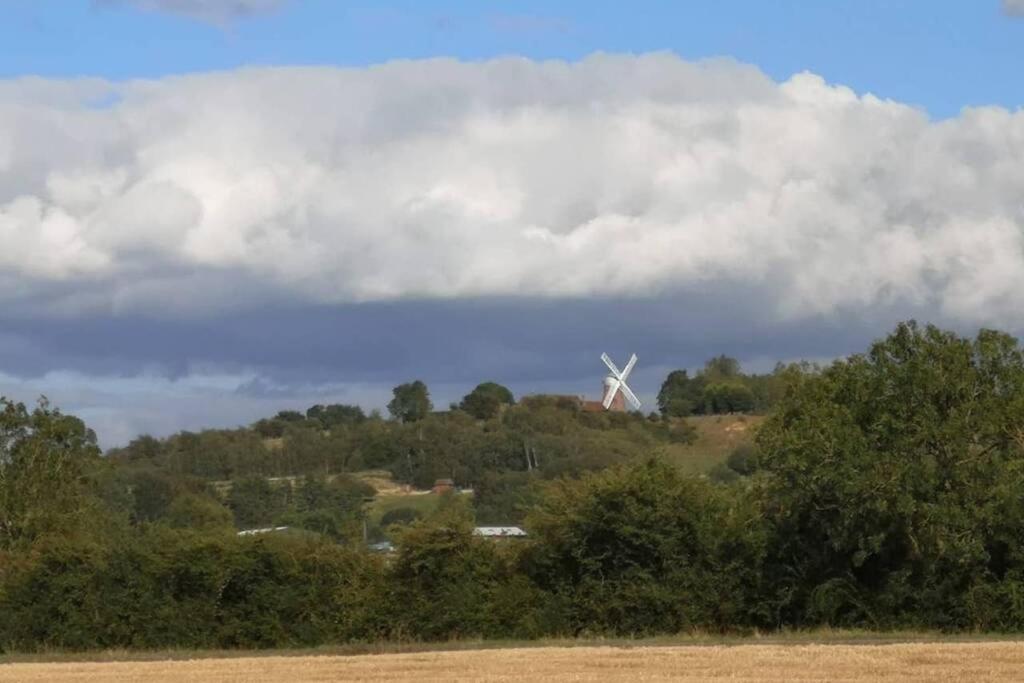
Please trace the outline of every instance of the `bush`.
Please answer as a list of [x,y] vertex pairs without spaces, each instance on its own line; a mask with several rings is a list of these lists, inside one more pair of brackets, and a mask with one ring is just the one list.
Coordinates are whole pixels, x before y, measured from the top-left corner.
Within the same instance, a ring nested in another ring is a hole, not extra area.
[[748,476],[754,472],[756,468],[756,460],[757,450],[755,445],[751,443],[743,443],[734,448],[726,460],[726,464],[729,469],[739,475]]
[[387,511],[382,517],[380,523],[381,527],[386,528],[392,525],[408,525],[422,518],[422,514],[416,509],[405,507],[400,507]]
[[565,622],[570,632],[627,635],[676,632],[691,628],[724,628],[751,621],[758,608],[756,591],[763,548],[755,508],[742,501],[732,499],[728,489],[719,490],[700,480],[682,477],[676,469],[656,460],[630,467],[615,468],[587,476],[580,481],[554,483],[539,506],[526,520],[534,538],[524,562],[529,575],[563,607]]
[[668,432],[670,443],[687,444],[692,444],[698,439],[698,433],[696,427],[683,419],[679,419],[670,426]]
[[723,463],[718,463],[712,468],[708,474],[710,480],[719,484],[730,484],[740,479],[740,475],[735,471]]
[[233,528],[233,516],[230,510],[208,496],[196,494],[183,494],[174,499],[168,509],[166,517],[166,521],[170,526],[178,528],[187,528],[206,531],[229,529]]

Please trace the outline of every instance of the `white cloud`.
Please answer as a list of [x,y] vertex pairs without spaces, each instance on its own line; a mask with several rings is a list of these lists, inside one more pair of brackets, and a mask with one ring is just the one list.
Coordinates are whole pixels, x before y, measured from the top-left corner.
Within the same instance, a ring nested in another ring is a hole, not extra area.
[[111,6],[128,6],[147,11],[155,11],[171,13],[197,20],[218,24],[225,24],[238,19],[272,11],[281,7],[289,0],[98,0],[99,4]]
[[[779,318],[903,304],[959,320],[1000,323],[1024,306],[1024,114],[995,107],[971,109],[939,123],[913,107],[856,93],[806,73],[777,84],[755,68],[729,61],[690,63],[667,54],[640,56],[597,55],[573,64],[510,59],[471,64],[439,59],[361,68],[252,69],[124,83],[18,80],[0,83],[0,281],[19,283],[0,297],[21,306],[40,297],[57,310],[191,311],[248,305],[257,294],[317,303],[481,296],[651,296],[727,282],[759,287]],[[222,291],[196,291],[195,282],[234,282]]]

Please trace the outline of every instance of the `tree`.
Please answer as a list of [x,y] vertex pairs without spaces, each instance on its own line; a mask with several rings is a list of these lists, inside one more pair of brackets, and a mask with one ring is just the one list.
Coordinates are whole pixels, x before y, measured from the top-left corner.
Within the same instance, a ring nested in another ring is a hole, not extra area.
[[681,417],[689,415],[697,409],[700,402],[702,382],[699,378],[690,378],[686,370],[674,370],[665,378],[657,397],[657,401],[662,417]]
[[564,480],[551,485],[525,522],[534,540],[524,561],[533,579],[562,606],[571,632],[623,634],[674,633],[692,627],[716,628],[748,622],[757,608],[755,592],[763,549],[755,508],[748,501],[731,497],[729,489],[715,487],[699,479],[683,477],[677,468],[663,462],[653,460],[626,467],[610,468],[577,481]]
[[133,504],[132,517],[135,522],[152,522],[164,516],[176,495],[174,483],[171,478],[158,470],[146,469],[131,474],[129,481]]
[[235,516],[236,524],[242,529],[270,525],[285,509],[287,496],[285,491],[272,485],[265,477],[251,476],[234,481],[228,499],[228,504]]
[[253,424],[252,429],[263,438],[279,438],[283,436],[286,427],[288,423],[285,421],[277,419],[270,419],[264,418]]
[[388,404],[387,408],[393,418],[403,423],[421,420],[429,414],[433,407],[429,397],[427,386],[420,379],[410,383],[401,384],[393,389],[393,398]]
[[704,389],[702,397],[703,411],[708,414],[720,414],[727,413],[748,412],[752,410],[754,405],[754,397],[751,389],[738,382],[732,381],[730,382],[718,382],[707,385]]
[[388,511],[381,517],[380,526],[385,529],[393,525],[397,525],[406,526],[422,518],[421,512],[415,508],[407,507],[398,507]]
[[169,505],[166,516],[166,522],[173,527],[200,530],[208,532],[215,531],[233,530],[233,517],[230,510],[209,496],[198,494],[187,493],[178,496]]
[[[503,615],[495,609],[506,572],[503,559],[494,543],[473,535],[470,511],[456,502],[431,516],[429,520],[408,525],[396,535],[398,554],[388,570],[392,593],[390,621],[398,632],[417,633],[418,637],[433,640],[486,636],[514,630],[503,623]],[[521,619],[526,611],[525,600],[519,600],[513,607],[512,620]]]
[[1008,628],[1024,622],[1024,610],[1003,608],[1002,600],[1024,587],[1024,560],[1019,533],[1024,517],[1019,495],[1024,485],[1024,355],[1011,336],[984,330],[973,340],[910,321],[862,354],[837,362],[819,374],[796,377],[779,406],[757,433],[760,492],[773,538],[768,568],[779,621],[796,625],[807,623],[883,627],[912,621],[942,628]]
[[512,392],[502,385],[488,381],[480,384],[462,399],[459,408],[478,419],[488,419],[497,415],[503,405],[514,405],[514,398]]
[[722,381],[739,378],[742,373],[739,361],[734,358],[722,354],[707,361],[701,373],[708,381]]
[[83,478],[89,468],[97,463],[100,453],[94,433],[78,418],[63,414],[42,398],[30,413],[23,403],[15,403],[0,396],[0,549],[30,542],[48,532],[69,533],[89,522],[83,513],[90,505],[88,493],[83,484]]
[[333,427],[341,425],[349,425],[358,424],[365,421],[366,417],[361,407],[353,405],[339,404],[322,405],[318,404],[309,408],[306,413],[306,419],[319,423],[322,429],[329,430]]

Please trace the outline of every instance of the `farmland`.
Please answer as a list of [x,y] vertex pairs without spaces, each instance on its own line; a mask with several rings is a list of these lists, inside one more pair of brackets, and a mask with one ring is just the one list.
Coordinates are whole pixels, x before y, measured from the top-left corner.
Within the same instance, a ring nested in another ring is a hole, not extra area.
[[318,681],[335,680],[370,681],[477,680],[500,681],[522,680],[633,681],[796,681],[800,680],[865,681],[1017,681],[1024,664],[1024,642],[918,642],[914,643],[689,645],[626,647],[596,646],[450,651],[347,656],[240,657],[153,661],[16,663],[0,666],[0,681],[83,681],[87,682],[145,680],[155,683],[184,680],[229,681]]

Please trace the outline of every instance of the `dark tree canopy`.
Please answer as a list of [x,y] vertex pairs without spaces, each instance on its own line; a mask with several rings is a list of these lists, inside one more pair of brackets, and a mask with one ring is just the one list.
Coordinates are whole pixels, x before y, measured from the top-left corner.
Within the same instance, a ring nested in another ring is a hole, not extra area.
[[317,423],[323,429],[328,430],[336,426],[358,424],[365,420],[366,416],[360,406],[341,404],[318,405],[311,406],[306,412],[306,418]]
[[706,361],[702,374],[708,381],[724,381],[737,378],[742,374],[741,365],[737,359],[722,354]]
[[480,384],[464,397],[459,405],[460,409],[479,419],[488,419],[496,416],[503,405],[514,405],[514,398],[512,392],[507,388],[494,382],[489,381]]
[[732,413],[768,412],[779,399],[787,377],[795,373],[813,373],[818,369],[808,364],[777,365],[770,374],[744,374],[738,360],[725,355],[720,355],[708,360],[700,371],[692,378],[683,368],[669,373],[662,385],[657,398],[658,405],[662,416],[667,418],[682,417],[689,415],[706,415]]
[[427,387],[421,380],[396,386],[393,390],[393,398],[388,404],[387,408],[393,418],[403,423],[419,421],[426,417],[433,408]]
[[702,383],[690,379],[686,370],[676,370],[669,373],[662,385],[657,398],[657,402],[662,415],[668,417],[681,417],[689,415],[697,410],[700,404]]
[[704,388],[702,395],[702,402],[705,413],[712,414],[737,413],[750,412],[754,407],[754,396],[752,391],[741,383],[735,381],[731,382],[717,382],[709,384]]

